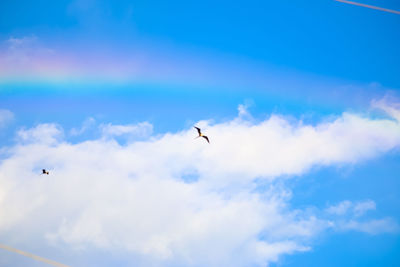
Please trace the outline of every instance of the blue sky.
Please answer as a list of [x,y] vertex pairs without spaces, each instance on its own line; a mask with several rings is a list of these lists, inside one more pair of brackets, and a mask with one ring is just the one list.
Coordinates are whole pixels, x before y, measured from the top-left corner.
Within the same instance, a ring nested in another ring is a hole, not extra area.
[[[400,265],[399,129],[400,15],[347,4],[331,0],[291,1],[168,1],[123,1],[77,0],[73,1],[1,1],[0,6],[0,181],[4,188],[0,211],[9,219],[0,224],[0,243],[5,244],[74,266],[146,265],[163,266],[220,266],[234,263],[238,266],[394,266]],[[247,207],[249,219],[228,229],[243,234],[231,239],[221,232],[221,244],[212,239],[220,228],[244,212],[243,207]],[[192,146],[192,127],[195,123],[209,132],[212,148]],[[4,264],[30,266],[32,262],[7,252],[0,252]],[[365,4],[400,10],[399,1],[364,0]],[[165,220],[186,230],[159,227],[153,220]],[[164,208],[160,210],[152,196],[152,191],[159,192]],[[50,168],[53,177],[34,176],[42,168]],[[20,216],[13,211],[30,203],[36,203]],[[60,195],[54,202],[60,205],[60,211],[52,214],[51,198]],[[60,188],[67,186],[66,179],[71,179],[70,193],[63,195]],[[230,248],[208,250],[208,244],[220,244]],[[187,206],[178,205],[186,200],[187,189],[193,193]],[[143,201],[146,212],[131,202]],[[133,230],[118,219],[124,217],[131,223]],[[164,213],[165,208],[173,213],[171,222]],[[120,224],[126,238],[113,228]],[[49,228],[39,232],[36,227],[43,223]],[[89,157],[90,153],[105,153],[104,157]],[[98,232],[90,231],[90,223],[98,225]],[[114,174],[109,162],[121,167]],[[79,185],[80,181],[92,189],[86,191]],[[129,158],[140,157],[130,167]],[[117,212],[110,219],[107,214],[115,208]],[[136,238],[145,242],[141,247],[134,242]],[[226,254],[238,252],[236,257],[226,258]],[[164,193],[169,183],[173,194]],[[226,161],[211,158],[216,156],[227,157]],[[148,194],[140,194],[131,183]],[[113,195],[122,197],[114,204]],[[190,183],[183,177],[196,177]],[[81,166],[76,158],[87,164]]]

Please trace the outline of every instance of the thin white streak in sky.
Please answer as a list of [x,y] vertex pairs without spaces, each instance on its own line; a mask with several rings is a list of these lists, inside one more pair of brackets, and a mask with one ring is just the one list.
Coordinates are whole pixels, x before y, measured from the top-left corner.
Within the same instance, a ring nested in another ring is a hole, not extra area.
[[400,15],[400,11],[393,10],[379,7],[365,4],[355,2],[344,0],[334,0],[336,1],[345,3],[358,6],[364,7],[368,8],[382,11],[391,13],[398,14]]
[[58,267],[69,267],[68,265],[62,264],[36,255],[26,252],[10,247],[2,244],[0,244],[0,248],[3,249],[19,254],[33,259],[39,261],[52,265]]

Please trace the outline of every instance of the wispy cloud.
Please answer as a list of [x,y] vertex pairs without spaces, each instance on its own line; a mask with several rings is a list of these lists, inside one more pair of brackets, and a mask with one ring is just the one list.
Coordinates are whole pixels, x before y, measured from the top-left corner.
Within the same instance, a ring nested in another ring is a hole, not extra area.
[[[309,250],[313,239],[323,230],[334,227],[344,230],[356,230],[372,234],[395,232],[397,223],[389,218],[361,222],[355,219],[376,206],[372,201],[343,203],[327,209],[334,215],[327,219],[309,211],[290,209],[290,189],[276,183],[284,175],[301,175],[316,165],[323,166],[360,162],[366,159],[376,157],[400,146],[400,122],[392,118],[375,119],[357,114],[345,113],[333,120],[313,126],[287,120],[276,114],[260,122],[249,121],[242,117],[221,123],[198,122],[214,142],[208,144],[194,140],[196,133],[193,128],[121,144],[114,140],[120,135],[150,133],[150,124],[124,125],[105,124],[102,128],[108,137],[72,144],[63,139],[62,129],[55,124],[43,124],[31,129],[20,130],[17,134],[22,141],[8,151],[9,157],[0,162],[0,234],[10,233],[30,244],[51,244],[89,251],[98,250],[110,252],[127,253],[144,260],[135,262],[135,266],[264,266],[279,259],[282,255]],[[40,168],[53,168],[50,176],[39,176]],[[344,221],[339,217],[351,209],[355,217]],[[183,177],[188,174],[197,175],[196,181],[188,182]],[[255,181],[261,179],[266,183],[261,190]],[[21,233],[17,230],[25,226],[27,230]],[[96,265],[102,265],[97,258]]]
[[6,40],[6,42],[8,45],[8,49],[12,51],[18,50],[19,49],[31,47],[36,44],[38,39],[35,35],[30,35],[32,36],[26,36],[19,38],[11,36],[10,38]]
[[362,201],[353,203],[353,202],[346,200],[345,200],[336,205],[331,206],[326,209],[326,212],[337,215],[348,215],[356,217],[362,216],[364,213],[370,210],[374,210],[376,209],[376,205],[374,201],[370,200]]
[[329,207],[324,211],[329,215],[334,215],[334,217],[328,216],[332,221],[331,225],[333,229],[340,231],[355,231],[367,233],[373,235],[384,233],[395,233],[399,232],[400,228],[400,224],[392,218],[388,217],[379,219],[361,219],[360,217],[369,211],[376,210],[376,204],[374,201],[370,200],[354,202],[346,200],[334,205]]
[[146,137],[150,136],[153,130],[153,126],[150,123],[146,122],[142,122],[142,123],[130,125],[114,125],[110,123],[108,124],[104,124],[100,125],[100,129],[104,138],[111,138],[120,136],[137,137]]
[[326,213],[327,212],[331,214],[339,215],[343,215],[347,213],[348,211],[352,206],[352,202],[351,202],[347,200],[345,201],[343,201],[336,205],[331,206],[326,209]]
[[70,134],[73,136],[77,136],[82,134],[95,125],[96,121],[94,118],[90,117],[86,119],[85,120],[82,124],[81,128],[77,129],[78,128],[73,128],[70,130]]
[[400,121],[400,105],[397,97],[394,96],[389,94],[387,94],[381,99],[372,101],[372,107],[383,110],[385,112],[390,116],[398,121]]
[[354,213],[356,217],[361,216],[368,211],[377,209],[376,208],[376,205],[374,201],[370,200],[367,200],[367,201],[356,203],[354,207]]
[[6,125],[14,119],[14,115],[11,111],[3,109],[0,109],[0,128],[4,127]]
[[4,79],[19,77],[21,79],[31,79],[36,77],[40,78],[46,75],[54,76],[58,76],[63,72],[68,69],[68,60],[63,56],[57,54],[55,50],[44,45],[36,35],[30,35],[28,36],[16,37],[12,36],[5,40],[0,47],[0,70],[1,72],[0,77]]
[[352,220],[351,220],[347,222],[343,222],[338,224],[338,228],[341,230],[353,230],[363,232],[374,235],[385,233],[398,233],[400,229],[400,225],[395,221],[391,218],[385,218],[381,219],[374,219],[367,221],[363,222]]

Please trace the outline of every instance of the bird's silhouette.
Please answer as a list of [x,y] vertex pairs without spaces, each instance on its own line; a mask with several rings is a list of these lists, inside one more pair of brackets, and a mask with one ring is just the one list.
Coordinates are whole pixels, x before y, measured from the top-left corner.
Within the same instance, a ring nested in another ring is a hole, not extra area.
[[205,139],[206,139],[207,142],[210,143],[208,137],[204,135],[201,133],[201,129],[195,126],[193,127],[196,128],[198,132],[199,136],[195,137],[197,138],[202,137]]
[[46,171],[46,169],[42,169],[42,174],[46,174],[49,175],[49,171]]

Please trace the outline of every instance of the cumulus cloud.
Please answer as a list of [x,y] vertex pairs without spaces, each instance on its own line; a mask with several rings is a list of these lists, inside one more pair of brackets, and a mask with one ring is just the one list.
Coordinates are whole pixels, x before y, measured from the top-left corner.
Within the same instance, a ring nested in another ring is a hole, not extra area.
[[17,132],[17,138],[20,142],[25,143],[36,143],[49,145],[56,144],[59,139],[63,136],[63,131],[61,127],[55,124],[40,124],[35,127],[30,129],[22,129]]
[[[212,124],[206,121],[199,122],[203,131],[214,141],[210,144],[193,139],[197,133],[191,129],[151,137],[151,124],[145,122],[135,125],[102,125],[103,138],[72,144],[62,138],[62,129],[55,124],[44,124],[17,132],[20,143],[9,149],[9,157],[0,162],[0,235],[12,232],[15,239],[22,238],[27,242],[71,247],[85,251],[92,249],[114,253],[124,251],[142,260],[129,263],[139,266],[264,266],[279,259],[282,255],[310,250],[310,240],[327,228],[338,227],[344,230],[356,230],[372,234],[382,233],[382,229],[396,229],[395,222],[390,218],[365,222],[351,221],[336,221],[335,217],[325,219],[307,211],[291,209],[290,203],[291,191],[278,183],[282,175],[301,175],[315,165],[324,166],[359,162],[397,148],[400,144],[400,123],[395,119],[373,119],[355,114],[345,113],[333,121],[313,126],[290,122],[276,114],[258,123],[239,118],[224,123]],[[356,217],[375,207],[375,203],[366,201],[354,204],[345,202],[328,210],[333,214],[342,215],[352,209]],[[122,144],[114,139],[124,135],[142,135],[148,138]],[[50,176],[38,175],[41,168],[54,168]],[[258,187],[258,180],[263,180],[263,188]],[[197,177],[189,182],[187,176]],[[78,262],[64,263],[79,266]],[[19,234],[21,228],[28,229]]]
[[11,111],[3,109],[0,109],[0,128],[3,127],[14,119],[14,115]]

